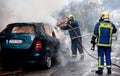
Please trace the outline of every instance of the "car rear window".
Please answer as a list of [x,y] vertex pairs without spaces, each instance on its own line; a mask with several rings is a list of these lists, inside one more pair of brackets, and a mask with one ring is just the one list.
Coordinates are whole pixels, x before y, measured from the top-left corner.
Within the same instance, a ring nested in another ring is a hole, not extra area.
[[11,32],[12,33],[26,33],[24,34],[28,33],[31,33],[33,30],[33,26],[14,26]]

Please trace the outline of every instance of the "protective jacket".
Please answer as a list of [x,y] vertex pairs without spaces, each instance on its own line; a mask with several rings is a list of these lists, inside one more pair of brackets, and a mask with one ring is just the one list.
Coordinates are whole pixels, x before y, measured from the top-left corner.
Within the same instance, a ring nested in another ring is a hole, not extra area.
[[[78,38],[82,37],[81,36],[81,33],[79,27],[78,21],[74,20],[69,20],[67,24],[66,25],[61,27],[62,30],[68,30],[69,32],[69,33],[71,40]],[[76,31],[77,35],[75,33]],[[72,27],[72,28],[71,29],[71,27]]]
[[97,45],[100,46],[111,47],[112,41],[112,34],[117,32],[117,30],[114,24],[111,22],[107,20],[101,20],[103,21],[99,21],[95,26],[94,33],[94,35],[92,36],[97,37],[98,41],[97,39]]

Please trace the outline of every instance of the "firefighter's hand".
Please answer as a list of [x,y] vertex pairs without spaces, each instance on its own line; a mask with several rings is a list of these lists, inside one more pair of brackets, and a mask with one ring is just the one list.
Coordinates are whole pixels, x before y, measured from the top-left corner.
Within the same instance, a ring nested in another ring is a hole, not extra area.
[[92,44],[95,44],[95,41],[96,37],[94,36],[92,36],[91,41]]
[[65,24],[68,24],[68,21],[66,19]]
[[91,44],[95,44],[95,40],[91,40]]

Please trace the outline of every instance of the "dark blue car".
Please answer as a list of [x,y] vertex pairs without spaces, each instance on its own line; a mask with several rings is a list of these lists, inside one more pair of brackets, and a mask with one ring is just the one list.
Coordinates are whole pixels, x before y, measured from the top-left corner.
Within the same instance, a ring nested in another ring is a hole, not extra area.
[[54,32],[50,26],[50,25],[43,23],[10,23],[12,24],[8,24],[6,28],[0,33],[0,43],[1,49],[0,53],[1,61],[1,65],[4,67],[10,67],[12,65],[19,65],[23,64],[23,65],[27,63],[36,64],[41,64],[46,68],[51,68],[52,62],[53,59],[56,58],[58,49],[60,44],[59,45],[59,41],[56,37]]

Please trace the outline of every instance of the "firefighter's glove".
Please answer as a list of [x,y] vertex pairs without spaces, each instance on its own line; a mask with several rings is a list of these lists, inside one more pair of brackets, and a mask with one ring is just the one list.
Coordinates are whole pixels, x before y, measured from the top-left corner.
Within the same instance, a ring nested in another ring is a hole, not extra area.
[[65,24],[68,24],[69,22],[70,21],[65,21]]
[[91,40],[91,44],[95,44],[95,40]]
[[92,36],[91,43],[92,44],[93,44],[94,46],[95,42],[96,37],[94,36]]
[[67,24],[70,24],[70,21],[68,19]]
[[63,30],[63,26],[61,26],[60,29]]

